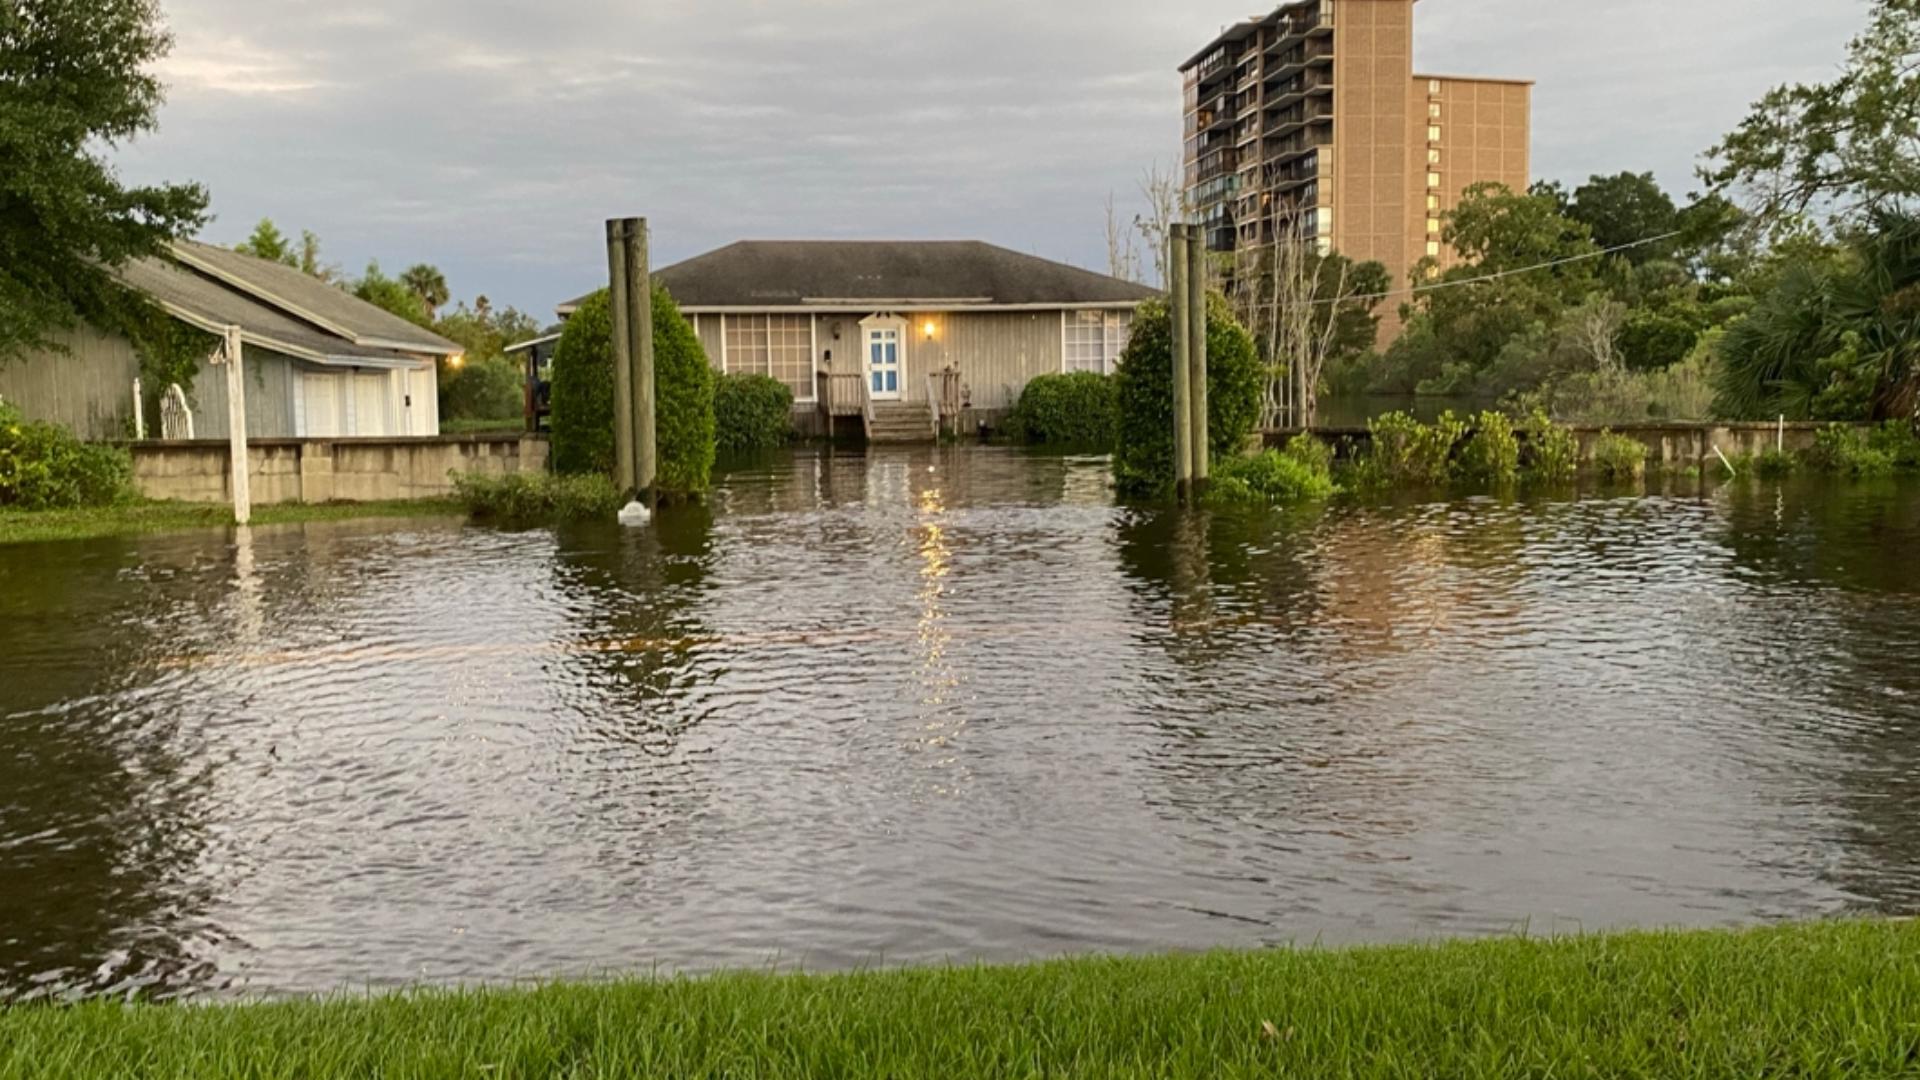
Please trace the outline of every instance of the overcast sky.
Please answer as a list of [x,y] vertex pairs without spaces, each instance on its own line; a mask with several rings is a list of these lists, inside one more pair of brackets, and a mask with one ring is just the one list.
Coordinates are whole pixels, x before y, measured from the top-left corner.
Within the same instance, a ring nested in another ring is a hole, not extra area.
[[[163,71],[172,88],[159,131],[122,155],[130,178],[193,178],[210,186],[216,219],[203,238],[237,243],[262,216],[321,235],[328,259],[356,273],[372,258],[393,272],[419,260],[440,265],[459,299],[482,295],[540,313],[604,280],[603,219],[632,212],[653,219],[655,266],[742,238],[976,238],[1104,270],[1104,204],[1110,191],[1129,205],[1146,170],[1178,167],[1181,63],[1224,25],[1259,8],[1245,0],[641,0],[162,0],[178,43]],[[1598,171],[1651,170],[1675,190],[1689,190],[1695,159],[1775,83],[1828,77],[1866,14],[1865,0],[1422,0],[1415,63],[1422,71],[1535,78],[1535,175],[1576,181]]]

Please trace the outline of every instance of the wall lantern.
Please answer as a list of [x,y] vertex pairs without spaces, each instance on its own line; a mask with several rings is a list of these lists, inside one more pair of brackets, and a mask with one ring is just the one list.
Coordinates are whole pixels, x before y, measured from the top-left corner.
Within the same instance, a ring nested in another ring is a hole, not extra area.
[[935,321],[929,320],[923,324],[923,330],[925,338],[930,341],[935,338],[937,329]]

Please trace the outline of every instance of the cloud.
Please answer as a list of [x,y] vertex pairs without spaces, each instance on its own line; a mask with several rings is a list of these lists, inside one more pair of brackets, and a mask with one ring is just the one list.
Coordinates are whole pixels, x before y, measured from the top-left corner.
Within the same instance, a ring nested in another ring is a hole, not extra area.
[[[605,0],[415,0],[317,5],[299,0],[168,0],[178,47],[163,72],[174,86],[157,135],[133,146],[122,163],[132,176],[201,179],[215,194],[214,242],[238,241],[260,216],[321,235],[331,258],[350,267],[437,262],[463,298],[479,293],[541,312],[592,285],[600,272],[603,218],[641,212],[654,221],[656,258],[671,261],[744,237],[975,237],[1091,267],[1102,264],[1107,194],[1130,216],[1143,172],[1177,167],[1181,147],[1179,63],[1250,7],[1242,0],[980,0],[963,6],[915,0],[703,0],[699,4]],[[1577,180],[1594,171],[1651,170],[1683,190],[1695,159],[1770,84],[1830,72],[1848,34],[1864,22],[1863,0],[1807,4],[1802,0],[1609,0],[1422,0],[1418,65],[1429,69],[1536,77],[1535,173]]]

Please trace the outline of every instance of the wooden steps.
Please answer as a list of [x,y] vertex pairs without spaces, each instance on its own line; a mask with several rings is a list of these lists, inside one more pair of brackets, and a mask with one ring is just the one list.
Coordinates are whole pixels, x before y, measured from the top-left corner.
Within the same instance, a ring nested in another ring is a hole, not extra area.
[[873,417],[867,426],[868,443],[926,443],[936,441],[931,406],[925,403],[874,402]]

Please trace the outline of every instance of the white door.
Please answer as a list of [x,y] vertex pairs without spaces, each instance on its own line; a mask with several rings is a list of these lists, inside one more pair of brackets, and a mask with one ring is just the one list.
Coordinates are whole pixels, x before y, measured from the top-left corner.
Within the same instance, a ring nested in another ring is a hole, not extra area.
[[345,434],[345,412],[340,390],[343,380],[341,376],[331,373],[304,372],[300,377],[300,392],[304,415],[303,435],[317,438],[336,437]]
[[356,372],[351,376],[354,399],[354,435],[364,437],[384,437],[394,434],[395,428],[392,406],[394,381],[387,371],[373,372]]
[[410,436],[429,436],[438,434],[434,416],[437,410],[435,372],[431,370],[410,369],[396,373],[402,392],[401,406],[404,418],[401,433]]
[[903,331],[897,327],[870,327],[867,332],[867,364],[870,396],[876,400],[900,400],[903,381]]

